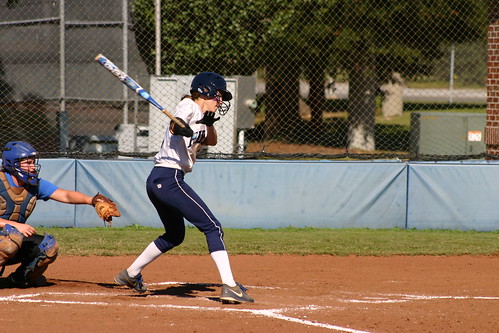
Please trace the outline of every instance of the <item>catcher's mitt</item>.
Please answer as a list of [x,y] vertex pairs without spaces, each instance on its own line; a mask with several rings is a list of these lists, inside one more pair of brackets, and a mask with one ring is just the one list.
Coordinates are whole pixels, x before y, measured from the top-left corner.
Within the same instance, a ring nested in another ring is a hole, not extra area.
[[118,207],[111,199],[99,193],[97,193],[92,199],[92,204],[95,208],[97,215],[102,218],[104,222],[108,222],[112,227],[112,217],[119,217],[121,216],[120,212],[117,207]]

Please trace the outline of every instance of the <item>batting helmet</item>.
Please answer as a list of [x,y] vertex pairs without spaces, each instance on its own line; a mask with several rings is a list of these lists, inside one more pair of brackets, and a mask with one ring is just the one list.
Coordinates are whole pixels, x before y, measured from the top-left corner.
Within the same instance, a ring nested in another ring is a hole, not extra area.
[[230,108],[230,102],[229,102],[232,98],[232,94],[227,90],[226,83],[225,79],[220,75],[216,73],[210,72],[203,72],[196,75],[193,80],[191,84],[191,95],[193,92],[197,92],[206,97],[214,99],[221,93],[222,100],[218,108],[218,111],[222,116],[226,114]]
[[[38,185],[39,180],[38,176],[40,168],[38,161],[38,152],[28,143],[21,141],[15,141],[7,143],[3,150],[2,157],[2,166],[4,170],[17,177],[27,183],[34,186]],[[19,163],[23,160],[29,158],[35,158],[35,171],[33,172],[27,171],[22,169]]]
[[216,73],[210,72],[203,72],[196,75],[193,80],[191,84],[191,92],[195,91],[200,93],[202,95],[210,98],[214,98],[217,96],[217,92],[221,92],[223,101],[228,101],[232,99],[232,95],[227,89],[226,84],[226,80],[220,75]]

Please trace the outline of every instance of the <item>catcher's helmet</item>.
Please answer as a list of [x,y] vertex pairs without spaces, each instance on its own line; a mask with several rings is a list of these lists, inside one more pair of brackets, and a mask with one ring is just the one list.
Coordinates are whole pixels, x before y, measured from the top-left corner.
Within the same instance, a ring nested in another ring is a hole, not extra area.
[[[15,141],[7,143],[3,150],[2,157],[2,166],[4,170],[17,177],[27,183],[34,186],[38,185],[39,180],[38,176],[40,168],[38,161],[38,152],[28,143],[21,141]],[[33,172],[23,170],[20,165],[21,160],[29,158],[35,158],[35,171]]]
[[232,99],[232,95],[227,89],[226,80],[220,75],[216,73],[210,72],[201,72],[195,76],[191,84],[190,92],[197,92],[206,97],[211,98],[216,98],[220,92],[222,99],[220,106],[218,110],[221,115],[223,115],[227,113],[230,107],[230,103],[227,102]]

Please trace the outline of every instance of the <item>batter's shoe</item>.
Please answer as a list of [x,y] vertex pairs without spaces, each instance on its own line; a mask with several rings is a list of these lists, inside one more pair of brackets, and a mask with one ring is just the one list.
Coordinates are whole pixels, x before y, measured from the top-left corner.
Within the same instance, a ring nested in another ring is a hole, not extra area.
[[138,276],[134,277],[130,277],[126,269],[122,271],[114,278],[114,281],[120,285],[127,286],[133,290],[139,293],[143,293],[147,291],[147,287],[143,282],[142,276],[140,273]]
[[253,303],[254,299],[249,296],[246,292],[246,288],[239,284],[233,287],[231,287],[225,284],[223,284],[220,299],[223,303],[239,303],[248,302]]

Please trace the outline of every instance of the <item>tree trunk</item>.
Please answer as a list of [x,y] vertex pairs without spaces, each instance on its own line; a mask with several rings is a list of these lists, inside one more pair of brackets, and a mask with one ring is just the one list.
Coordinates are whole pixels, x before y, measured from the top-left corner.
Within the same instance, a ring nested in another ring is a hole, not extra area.
[[357,61],[352,67],[349,72],[349,122],[348,145],[348,149],[358,149],[366,151],[371,151],[375,150],[375,108],[376,86],[375,74],[366,57],[361,57],[363,61]]
[[323,67],[324,61],[315,57],[311,56],[307,71],[307,75],[309,79],[310,91],[309,90],[308,104],[311,110],[310,128],[314,138],[318,136],[322,129],[323,121],[323,113],[325,105],[325,71]]
[[266,68],[266,75],[267,79],[266,86],[266,95],[264,135],[265,140],[279,139],[290,140],[295,130],[301,121],[299,114],[299,80],[298,71],[294,67],[290,61],[280,61],[282,62],[270,64]]
[[399,73],[393,72],[388,82],[381,86],[381,91],[383,92],[382,111],[383,117],[388,119],[394,117],[401,116],[403,113],[403,88],[404,83]]

